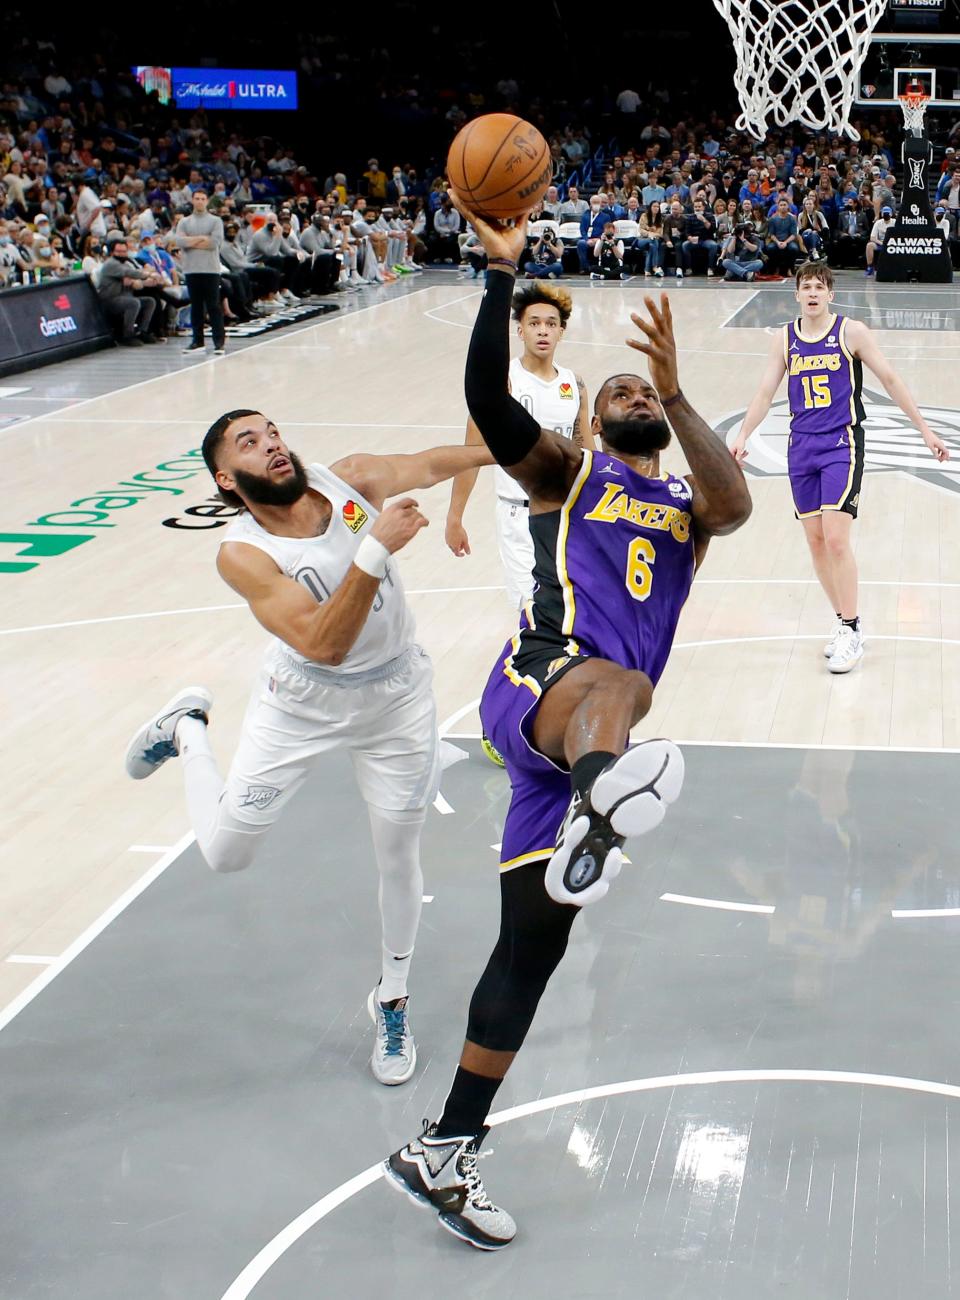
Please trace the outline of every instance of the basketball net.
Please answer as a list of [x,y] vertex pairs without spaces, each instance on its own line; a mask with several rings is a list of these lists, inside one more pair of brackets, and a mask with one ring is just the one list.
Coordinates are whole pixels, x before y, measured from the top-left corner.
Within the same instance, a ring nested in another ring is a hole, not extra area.
[[859,74],[869,48],[871,34],[887,6],[887,0],[714,0],[714,5],[727,22],[738,60],[734,79],[742,110],[736,126],[762,140],[771,124],[782,127],[798,122],[814,130],[826,130],[860,139],[850,120]]
[[931,96],[923,90],[921,83],[913,82],[907,85],[903,94],[899,97],[904,119],[905,130],[917,137],[922,137],[924,133],[924,120],[926,108]]

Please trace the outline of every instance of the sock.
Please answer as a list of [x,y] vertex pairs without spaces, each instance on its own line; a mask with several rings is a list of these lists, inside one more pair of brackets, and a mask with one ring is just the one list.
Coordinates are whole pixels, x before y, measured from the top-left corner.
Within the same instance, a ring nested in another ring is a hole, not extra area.
[[446,1100],[443,1113],[437,1125],[437,1135],[444,1137],[460,1136],[479,1133],[484,1126],[494,1098],[503,1080],[480,1075],[458,1066],[450,1092]]
[[857,632],[860,630],[860,621],[858,615],[851,619],[845,619],[841,618],[842,624],[846,627],[850,628],[852,631]]
[[584,755],[573,764],[570,772],[572,793],[578,797],[583,795],[603,769],[618,756],[611,752],[597,750]]
[[379,982],[377,996],[381,1003],[386,1005],[407,995],[407,983],[413,951],[401,956],[390,952],[384,945],[383,952],[383,973]]

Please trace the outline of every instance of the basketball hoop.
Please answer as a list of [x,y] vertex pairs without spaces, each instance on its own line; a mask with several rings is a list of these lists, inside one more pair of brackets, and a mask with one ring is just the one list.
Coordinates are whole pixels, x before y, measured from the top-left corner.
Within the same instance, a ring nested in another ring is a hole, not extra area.
[[918,137],[922,137],[924,133],[924,118],[927,105],[931,96],[925,92],[921,83],[914,81],[907,84],[899,98],[904,120],[905,129]]
[[865,60],[873,30],[887,7],[887,0],[714,0],[714,5],[726,21],[732,37],[737,58],[735,80],[742,111],[735,125],[761,139],[767,134],[769,120],[781,128],[798,122],[812,129],[831,131],[860,139],[850,120],[856,94],[859,74]]

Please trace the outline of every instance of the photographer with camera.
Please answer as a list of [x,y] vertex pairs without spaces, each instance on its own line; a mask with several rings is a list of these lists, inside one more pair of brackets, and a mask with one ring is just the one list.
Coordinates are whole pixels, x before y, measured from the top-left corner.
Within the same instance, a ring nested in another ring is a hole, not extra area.
[[734,227],[732,232],[725,242],[721,252],[721,263],[725,273],[723,279],[727,282],[741,280],[752,281],[763,266],[760,240],[751,221],[740,221]]
[[559,278],[562,274],[562,264],[563,244],[559,239],[555,227],[547,225],[530,248],[530,255],[523,268],[528,278]]
[[617,238],[614,222],[607,222],[593,248],[593,254],[597,261],[598,269],[591,272],[591,279],[620,280],[622,276],[624,253],[623,241]]

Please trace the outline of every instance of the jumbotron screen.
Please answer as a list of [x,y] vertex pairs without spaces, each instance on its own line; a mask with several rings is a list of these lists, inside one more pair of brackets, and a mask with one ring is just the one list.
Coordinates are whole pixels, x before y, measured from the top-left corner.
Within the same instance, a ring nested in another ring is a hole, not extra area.
[[295,110],[297,106],[297,75],[295,71],[273,70],[170,67],[150,65],[137,65],[132,70],[146,92],[156,92],[162,104],[174,101],[180,109],[215,108],[223,110]]

